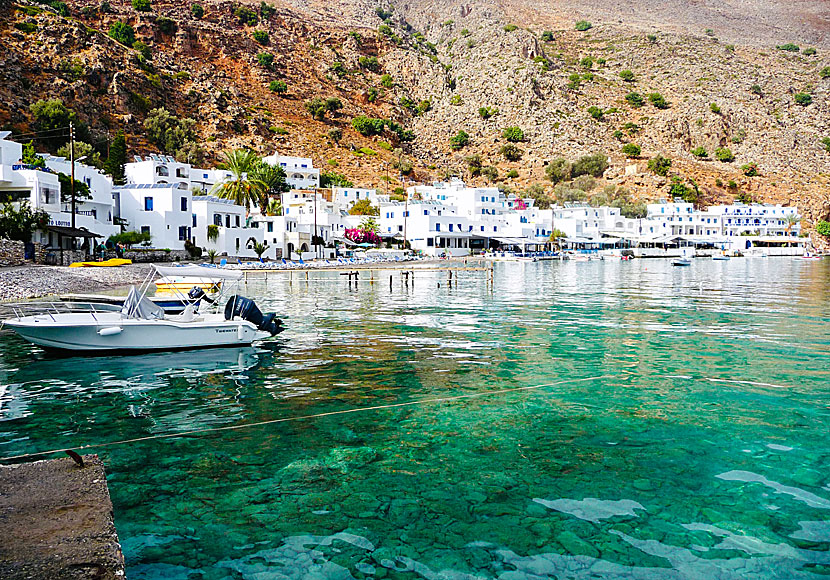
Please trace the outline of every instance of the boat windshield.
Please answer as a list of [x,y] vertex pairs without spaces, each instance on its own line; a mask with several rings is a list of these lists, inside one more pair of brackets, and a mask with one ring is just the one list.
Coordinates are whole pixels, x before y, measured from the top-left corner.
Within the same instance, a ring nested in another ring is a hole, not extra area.
[[155,304],[148,298],[139,293],[135,287],[131,286],[128,294],[124,301],[121,312],[125,317],[151,320],[164,319],[164,312],[163,308]]

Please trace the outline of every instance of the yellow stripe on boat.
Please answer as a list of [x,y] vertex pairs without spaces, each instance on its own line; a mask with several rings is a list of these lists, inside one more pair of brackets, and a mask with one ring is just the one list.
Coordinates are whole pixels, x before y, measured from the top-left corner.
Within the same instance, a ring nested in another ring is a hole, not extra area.
[[69,267],[77,268],[78,267],[115,267],[132,264],[132,261],[128,259],[117,258],[113,258],[105,261],[79,262],[72,263]]

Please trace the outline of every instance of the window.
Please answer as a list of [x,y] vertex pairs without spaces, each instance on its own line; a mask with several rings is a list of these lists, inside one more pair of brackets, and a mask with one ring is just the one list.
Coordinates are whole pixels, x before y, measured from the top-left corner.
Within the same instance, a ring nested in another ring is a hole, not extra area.
[[497,232],[497,228],[495,225],[493,228],[494,233],[495,232]]
[[429,247],[433,247],[434,245],[434,239],[430,237],[431,238],[427,238],[427,246]]
[[238,253],[240,246],[240,242],[239,238],[236,238],[235,241],[235,248]]
[[273,222],[267,222],[267,232],[273,232]]
[[240,227],[240,217],[241,216],[237,215],[235,217],[235,227]]
[[217,226],[221,226],[222,224],[222,219],[220,214],[214,214],[213,219],[213,224]]
[[197,218],[196,214],[192,214],[192,227],[197,227]]
[[440,225],[441,225],[440,223],[436,223],[435,226],[435,231],[440,231]]
[[409,217],[409,211],[405,211],[404,213],[404,217]]
[[145,197],[144,200],[144,211],[153,211],[153,198],[151,197]]
[[403,226],[399,225],[398,228],[398,232],[402,232],[403,230]]
[[231,225],[230,220],[230,215],[226,215],[225,218],[225,226],[226,228],[230,228]]
[[178,229],[178,237],[179,241],[185,241],[187,238],[187,230],[188,230],[187,226],[180,226]]
[[189,210],[188,209],[187,197],[181,197],[180,200],[181,207],[181,211],[185,212]]
[[484,228],[485,230],[484,226],[480,226],[480,231],[484,232]]
[[451,224],[448,224],[449,228],[449,231],[452,232],[453,230],[453,224],[449,223]]
[[148,226],[141,226],[140,231],[143,234],[150,234],[150,227]]
[[427,210],[423,210],[423,215],[429,215],[429,211]]

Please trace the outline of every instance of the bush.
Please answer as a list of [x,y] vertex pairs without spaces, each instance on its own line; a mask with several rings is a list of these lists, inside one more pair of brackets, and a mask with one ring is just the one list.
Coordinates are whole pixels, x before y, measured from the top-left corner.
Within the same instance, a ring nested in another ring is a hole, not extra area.
[[817,54],[817,50],[814,48],[806,48],[802,53],[803,55],[808,56],[812,56]]
[[176,155],[179,150],[185,148],[190,148],[196,140],[195,127],[195,121],[189,118],[181,119],[177,118],[164,108],[157,108],[150,111],[144,123],[147,139],[167,154]]
[[665,109],[669,108],[669,104],[660,93],[655,92],[648,95],[649,100],[656,108],[661,109]]
[[481,175],[485,177],[491,183],[497,180],[499,175],[498,170],[495,166],[486,166],[481,169]]
[[288,86],[286,82],[281,80],[276,80],[269,83],[269,89],[270,91],[281,95],[286,93],[288,89]]
[[625,70],[620,71],[619,75],[622,80],[626,82],[633,82],[635,81],[635,77],[634,73],[630,70],[627,69]]
[[672,164],[670,159],[665,158],[661,155],[657,155],[657,156],[649,160],[648,165],[648,169],[654,173],[661,176],[666,176]]
[[268,20],[276,11],[277,9],[263,1],[261,1],[260,6],[260,14],[263,20]]
[[592,24],[590,22],[583,20],[579,21],[575,24],[575,29],[578,31],[583,32],[588,30],[592,28]]
[[[346,179],[346,177],[335,172],[322,172],[320,178],[320,183],[322,188],[341,187],[353,187],[353,183]],[[358,203],[365,201],[368,206],[371,207],[369,200],[361,200]],[[359,215],[378,215],[376,214],[369,214],[365,213]]]
[[512,144],[505,144],[500,150],[501,155],[508,161],[519,161],[521,158],[523,153],[521,149],[516,146]]
[[352,127],[363,136],[371,136],[379,134],[383,132],[385,125],[385,123],[383,119],[372,118],[361,115],[353,118],[351,122]]
[[787,44],[776,46],[777,50],[792,52],[799,52],[801,48],[797,45],[793,43],[785,43]]
[[486,120],[499,113],[497,108],[486,106],[488,107],[483,107],[479,108],[478,113],[481,118]]
[[571,173],[570,163],[563,157],[553,159],[545,168],[546,177],[555,184],[565,180],[569,178]]
[[373,56],[369,57],[361,56],[358,60],[360,67],[373,71],[379,71],[379,63],[377,57]]
[[806,93],[798,93],[794,95],[794,102],[802,106],[806,106],[811,104],[813,99],[811,95]]
[[761,86],[757,84],[753,84],[750,88],[750,92],[753,94],[761,96],[763,93]]
[[503,30],[506,32],[512,32],[518,29],[519,27],[513,24],[509,24],[505,26],[504,25]]
[[591,155],[583,156],[571,165],[571,177],[575,178],[581,175],[591,175],[595,177],[601,177],[608,167],[608,163],[606,155],[601,153],[597,153]]
[[593,58],[590,56],[585,56],[580,62],[580,66],[585,69],[588,70],[592,69],[594,62]]
[[480,156],[476,154],[465,158],[464,160],[467,165],[472,177],[479,176],[482,168],[482,162]]
[[715,103],[710,103],[709,107],[711,112],[717,114],[721,114],[721,108]]
[[245,25],[254,26],[258,23],[259,19],[257,14],[252,10],[244,6],[239,5],[234,11],[234,15],[238,19],[239,23]]
[[129,24],[119,21],[111,23],[109,30],[108,35],[118,42],[131,48],[135,42],[135,34],[133,29]]
[[604,114],[602,109],[596,106],[592,106],[587,109],[587,112],[596,120],[602,120]]
[[266,31],[262,30],[256,30],[252,32],[252,36],[255,41],[262,45],[268,45],[270,40],[269,35]]
[[629,143],[622,146],[622,151],[625,156],[629,158],[636,158],[640,156],[641,152],[641,147],[638,145],[633,143]]
[[506,174],[506,177],[511,179],[516,178],[519,176],[518,170],[512,169]]
[[30,33],[35,32],[38,28],[37,24],[26,22],[16,22],[14,25],[15,28],[25,33]]
[[270,70],[272,68],[274,59],[274,55],[271,53],[262,52],[257,55],[257,60],[260,65],[265,68]]
[[639,108],[643,106],[645,102],[643,98],[638,92],[632,92],[626,95],[625,99],[631,106],[635,108]]
[[199,4],[192,4],[191,8],[191,12],[194,17],[198,19],[202,18],[204,15],[204,8]]
[[826,237],[830,237],[830,222],[822,220],[816,223],[815,229],[818,234]]
[[138,11],[144,12],[148,12],[152,10],[151,4],[150,0],[131,0],[132,7]]
[[830,78],[830,66],[826,66],[828,67],[824,67],[819,73],[819,76],[823,79],[825,79]]
[[453,106],[459,106],[463,104],[462,96],[458,95],[453,95],[448,103]]
[[700,146],[691,150],[692,155],[696,157],[701,159],[706,158],[708,157],[708,153],[704,147]]
[[169,18],[163,17],[158,17],[155,22],[156,26],[161,33],[167,35],[173,35],[177,29],[177,25],[175,21]]
[[823,137],[821,141],[826,151],[830,152],[830,137]]
[[453,150],[459,150],[463,148],[469,144],[470,139],[468,134],[463,130],[459,130],[455,136],[450,139],[450,145]]
[[758,175],[758,167],[756,163],[750,163],[741,166],[741,170],[744,174],[744,175],[749,177],[753,177]]
[[381,85],[386,88],[391,88],[393,85],[393,80],[390,74],[383,74],[380,81]]
[[718,160],[725,163],[730,163],[734,161],[734,156],[730,149],[721,147],[715,150],[715,155]]
[[525,136],[522,129],[516,126],[512,126],[504,129],[502,133],[502,137],[509,142],[521,142],[525,140]]
[[151,234],[134,231],[128,231],[113,235],[108,238],[108,243],[114,246],[120,243],[129,248],[133,245],[145,243],[151,241]]
[[151,48],[142,41],[136,41],[133,45],[133,49],[141,55],[144,60],[151,60],[152,56]]
[[551,31],[544,31],[541,36],[541,40],[545,42],[552,42],[555,40],[554,33]]

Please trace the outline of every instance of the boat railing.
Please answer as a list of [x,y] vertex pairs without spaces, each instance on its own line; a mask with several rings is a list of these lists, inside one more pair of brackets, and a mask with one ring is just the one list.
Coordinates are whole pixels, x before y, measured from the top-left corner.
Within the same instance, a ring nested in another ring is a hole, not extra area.
[[68,302],[36,301],[35,302],[13,303],[0,304],[0,318],[5,319],[13,318],[18,319],[29,316],[49,316],[54,320],[54,315],[83,312],[91,314],[94,319],[96,314],[107,312],[120,311],[121,307],[117,305],[88,302]]

